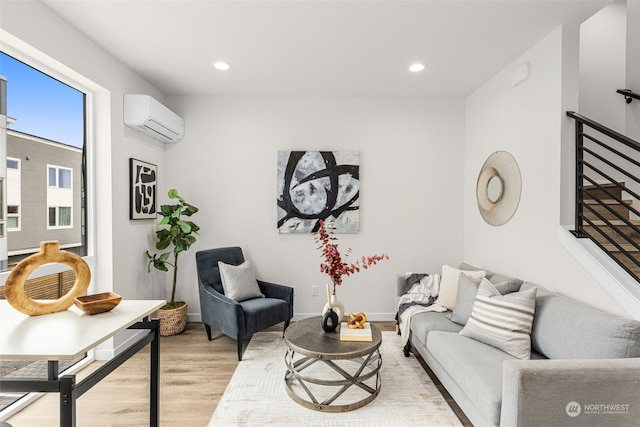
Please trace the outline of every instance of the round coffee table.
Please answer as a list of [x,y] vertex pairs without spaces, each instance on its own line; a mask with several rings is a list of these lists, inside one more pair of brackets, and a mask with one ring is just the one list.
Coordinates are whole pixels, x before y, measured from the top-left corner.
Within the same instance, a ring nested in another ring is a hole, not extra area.
[[285,330],[284,338],[288,348],[285,358],[287,369],[285,377],[287,393],[297,403],[310,409],[328,412],[346,412],[362,407],[377,397],[381,388],[380,370],[382,359],[379,349],[382,341],[381,331],[371,323],[372,341],[340,341],[340,327],[334,332],[326,333],[321,329],[321,317],[312,317],[294,323]]

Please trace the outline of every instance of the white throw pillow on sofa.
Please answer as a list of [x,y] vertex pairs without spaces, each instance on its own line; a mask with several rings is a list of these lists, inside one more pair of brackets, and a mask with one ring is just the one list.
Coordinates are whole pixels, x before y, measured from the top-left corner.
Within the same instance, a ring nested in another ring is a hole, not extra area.
[[449,310],[453,310],[455,306],[457,297],[459,273],[462,273],[469,277],[477,286],[486,275],[486,271],[470,271],[460,270],[447,265],[443,265],[438,297],[435,303]]

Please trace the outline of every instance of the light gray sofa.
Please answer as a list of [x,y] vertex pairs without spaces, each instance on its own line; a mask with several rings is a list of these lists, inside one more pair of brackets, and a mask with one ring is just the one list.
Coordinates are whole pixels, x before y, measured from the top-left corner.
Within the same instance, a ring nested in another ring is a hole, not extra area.
[[[531,335],[531,360],[518,359],[496,348],[459,334],[463,326],[450,320],[452,312],[427,312],[414,315],[411,320],[410,349],[421,356],[474,426],[532,427],[547,426],[640,426],[640,322],[615,316],[535,285],[488,271],[486,276],[492,283],[509,280],[523,290],[537,286],[535,315]],[[471,266],[463,264],[458,267],[463,270],[476,270]]]

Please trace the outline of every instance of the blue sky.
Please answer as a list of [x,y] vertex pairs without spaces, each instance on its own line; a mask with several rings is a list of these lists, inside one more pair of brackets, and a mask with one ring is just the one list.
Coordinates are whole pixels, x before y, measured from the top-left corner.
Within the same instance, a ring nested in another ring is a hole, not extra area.
[[17,120],[8,128],[18,131],[70,145],[82,147],[84,139],[84,127],[83,110],[84,104],[83,93],[64,84],[20,62],[5,54],[0,51],[0,74],[7,79],[7,104],[8,116]]

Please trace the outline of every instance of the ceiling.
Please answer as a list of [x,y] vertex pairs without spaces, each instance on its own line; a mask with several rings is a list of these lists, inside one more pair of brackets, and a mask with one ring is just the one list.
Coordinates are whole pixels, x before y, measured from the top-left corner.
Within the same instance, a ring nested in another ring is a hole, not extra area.
[[[609,2],[599,0],[503,0],[411,1],[321,0],[257,1],[180,0],[41,0],[44,4],[167,95],[381,97],[466,96],[562,23],[581,23]],[[213,69],[211,63],[218,60],[228,61],[232,68],[224,73]],[[406,68],[415,61],[426,63],[426,70],[411,74]]]

